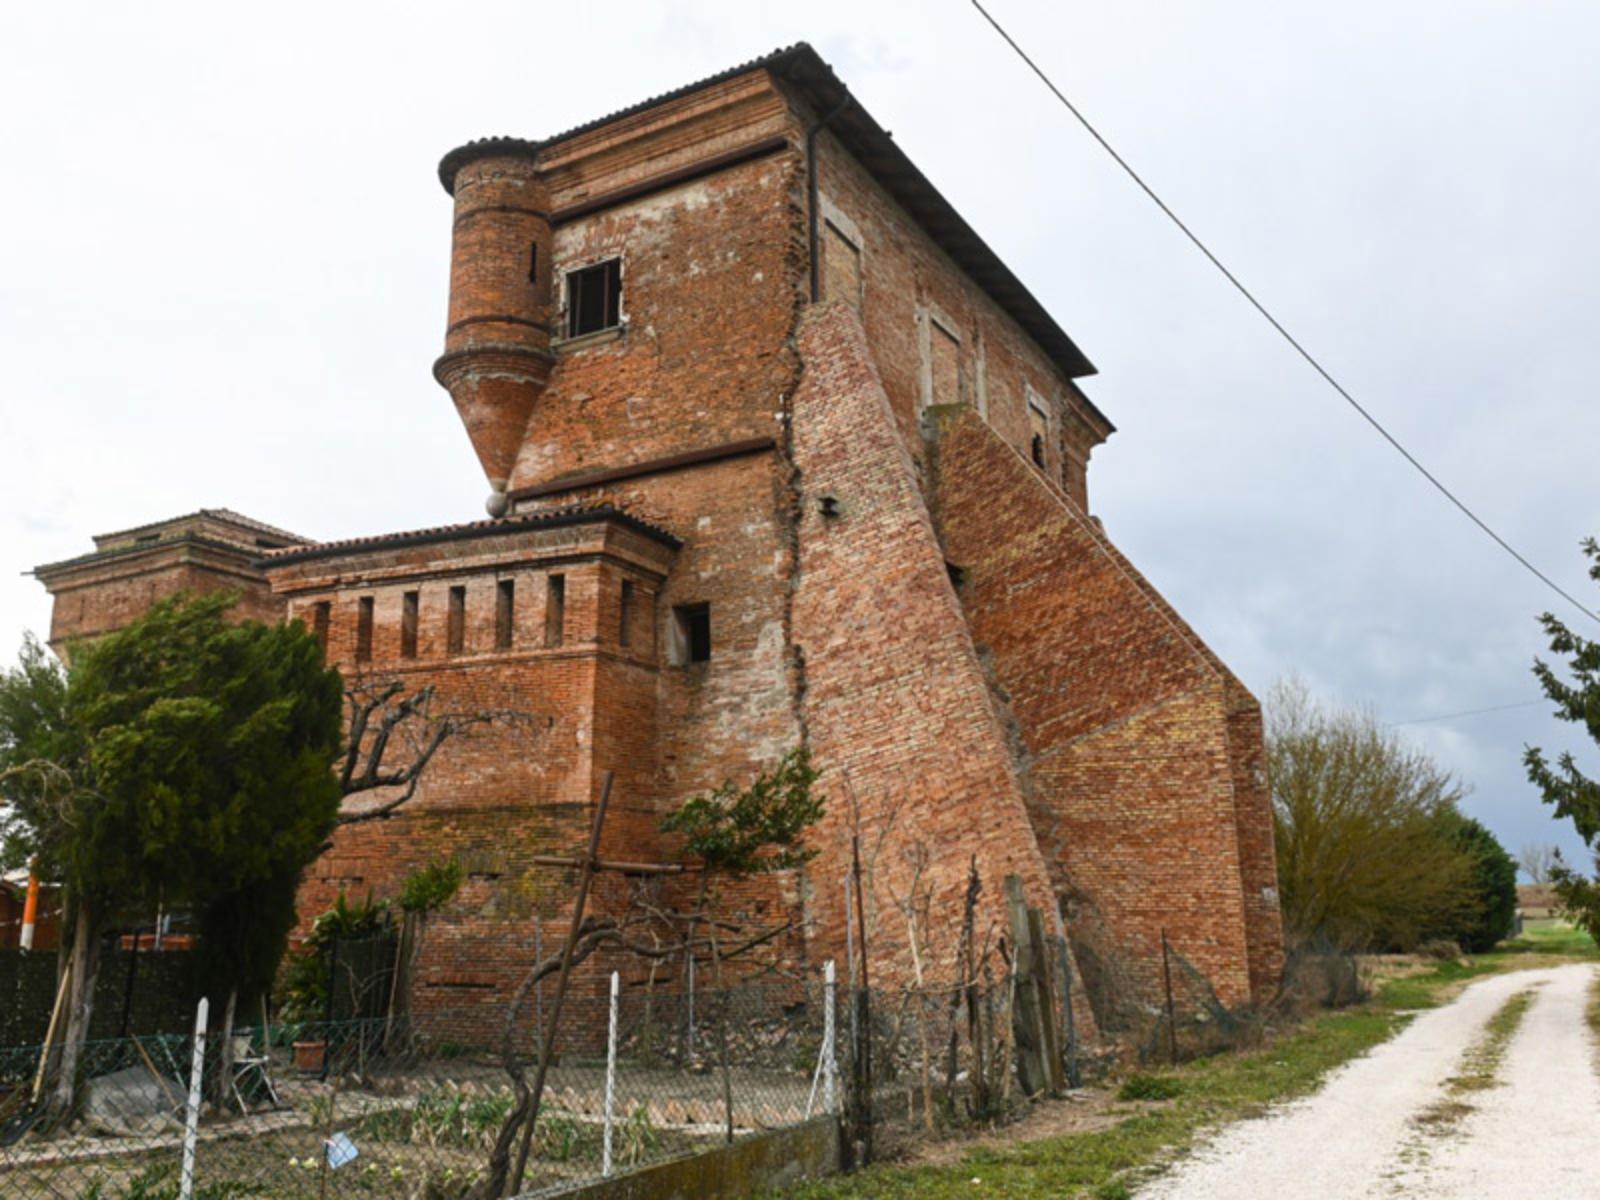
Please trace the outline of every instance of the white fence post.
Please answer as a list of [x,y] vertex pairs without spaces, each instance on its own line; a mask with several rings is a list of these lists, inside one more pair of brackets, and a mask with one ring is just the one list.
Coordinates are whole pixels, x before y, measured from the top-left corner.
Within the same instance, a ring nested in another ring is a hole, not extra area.
[[836,1089],[837,1071],[835,1018],[837,989],[835,961],[831,959],[824,964],[825,996],[823,1050],[825,1056],[823,1070],[824,1110],[830,1113],[836,1112]]
[[609,1177],[612,1172],[616,1061],[617,1055],[619,993],[619,973],[613,970],[610,980],[609,1026],[607,1060],[604,1100],[604,1120],[602,1174]]
[[834,961],[830,959],[824,963],[824,1024],[822,1042],[804,1113],[805,1119],[810,1119],[815,1108],[819,1084],[823,1093],[823,1111],[831,1113],[835,1111],[836,1082],[835,1031],[835,1018],[836,978]]
[[194,1185],[194,1169],[203,1080],[205,1043],[208,1013],[208,998],[199,999],[196,1014],[193,1050],[182,1155],[179,1200],[192,1200]]

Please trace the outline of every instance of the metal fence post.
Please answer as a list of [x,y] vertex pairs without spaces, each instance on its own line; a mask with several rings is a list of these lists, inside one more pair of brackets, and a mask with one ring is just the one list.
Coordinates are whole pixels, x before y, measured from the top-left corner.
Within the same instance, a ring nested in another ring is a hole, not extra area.
[[686,1053],[686,1062],[692,1062],[695,1054],[695,966],[692,948],[688,951],[687,968]]
[[202,1094],[202,1083],[208,1011],[208,999],[203,997],[198,1001],[194,1033],[194,1041],[182,1153],[179,1200],[192,1200],[194,1185],[194,1170],[199,1117]]
[[609,1024],[607,1062],[604,1098],[604,1117],[602,1175],[610,1176],[612,1172],[616,1061],[617,1054],[619,994],[619,972],[613,971],[610,978]]

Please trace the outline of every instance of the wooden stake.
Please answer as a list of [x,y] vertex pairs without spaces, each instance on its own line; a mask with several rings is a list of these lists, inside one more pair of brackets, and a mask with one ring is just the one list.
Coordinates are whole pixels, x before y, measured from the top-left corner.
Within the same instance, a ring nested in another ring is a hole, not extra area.
[[582,861],[573,914],[564,946],[549,1021],[544,1032],[539,1063],[531,1094],[529,1108],[514,1168],[503,1196],[514,1197],[520,1192],[542,1098],[564,1001],[569,983],[572,959],[578,938],[595,869],[603,824],[613,784],[613,773],[607,770],[593,821],[586,853]]

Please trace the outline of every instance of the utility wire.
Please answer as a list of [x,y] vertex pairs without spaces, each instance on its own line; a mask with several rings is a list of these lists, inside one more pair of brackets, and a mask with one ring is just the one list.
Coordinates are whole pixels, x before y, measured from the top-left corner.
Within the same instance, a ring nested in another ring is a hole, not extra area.
[[1530,707],[1545,704],[1547,700],[1530,700],[1523,702],[1465,711],[1416,718],[1388,723],[1390,728],[1476,716]]
[[1447,500],[1525,569],[1586,616],[1600,624],[1600,617],[1540,570],[1477,515],[1410,452],[1312,355],[1180,218],[1067,97],[978,0],[971,0],[973,6],[1104,150],[1162,212],[1315,372]]

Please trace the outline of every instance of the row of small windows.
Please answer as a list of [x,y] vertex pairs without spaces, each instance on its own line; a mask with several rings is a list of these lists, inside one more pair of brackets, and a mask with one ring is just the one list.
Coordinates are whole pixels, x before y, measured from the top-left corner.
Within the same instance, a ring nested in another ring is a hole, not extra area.
[[[515,643],[516,580],[499,580],[495,590],[494,650],[510,650]],[[546,577],[546,595],[544,643],[547,648],[562,645],[565,623],[565,575],[553,574]],[[446,614],[445,647],[447,655],[458,655],[464,652],[466,639],[467,589],[463,584],[449,588]],[[399,634],[399,656],[403,659],[417,658],[421,592],[413,590],[402,594]],[[368,595],[358,599],[354,657],[357,662],[372,661],[375,609],[375,597]],[[331,623],[331,601],[321,601],[313,606],[313,633],[326,647]]]
[[[711,654],[711,616],[708,602],[673,607],[673,637],[670,658],[675,666],[709,661]],[[543,645],[552,649],[564,644],[566,617],[566,577],[560,574],[547,575]],[[495,589],[494,650],[511,650],[515,644],[517,590],[515,580],[499,580]],[[467,589],[463,584],[449,588],[446,618],[445,653],[459,656],[466,648]],[[413,660],[418,654],[420,592],[413,590],[402,594],[399,657]],[[375,611],[375,597],[370,595],[358,598],[354,659],[358,664],[372,661]],[[633,645],[638,608],[637,587],[631,580],[621,582],[617,632],[619,645],[626,647]],[[321,601],[313,606],[313,634],[326,647],[331,619],[331,601]]]

